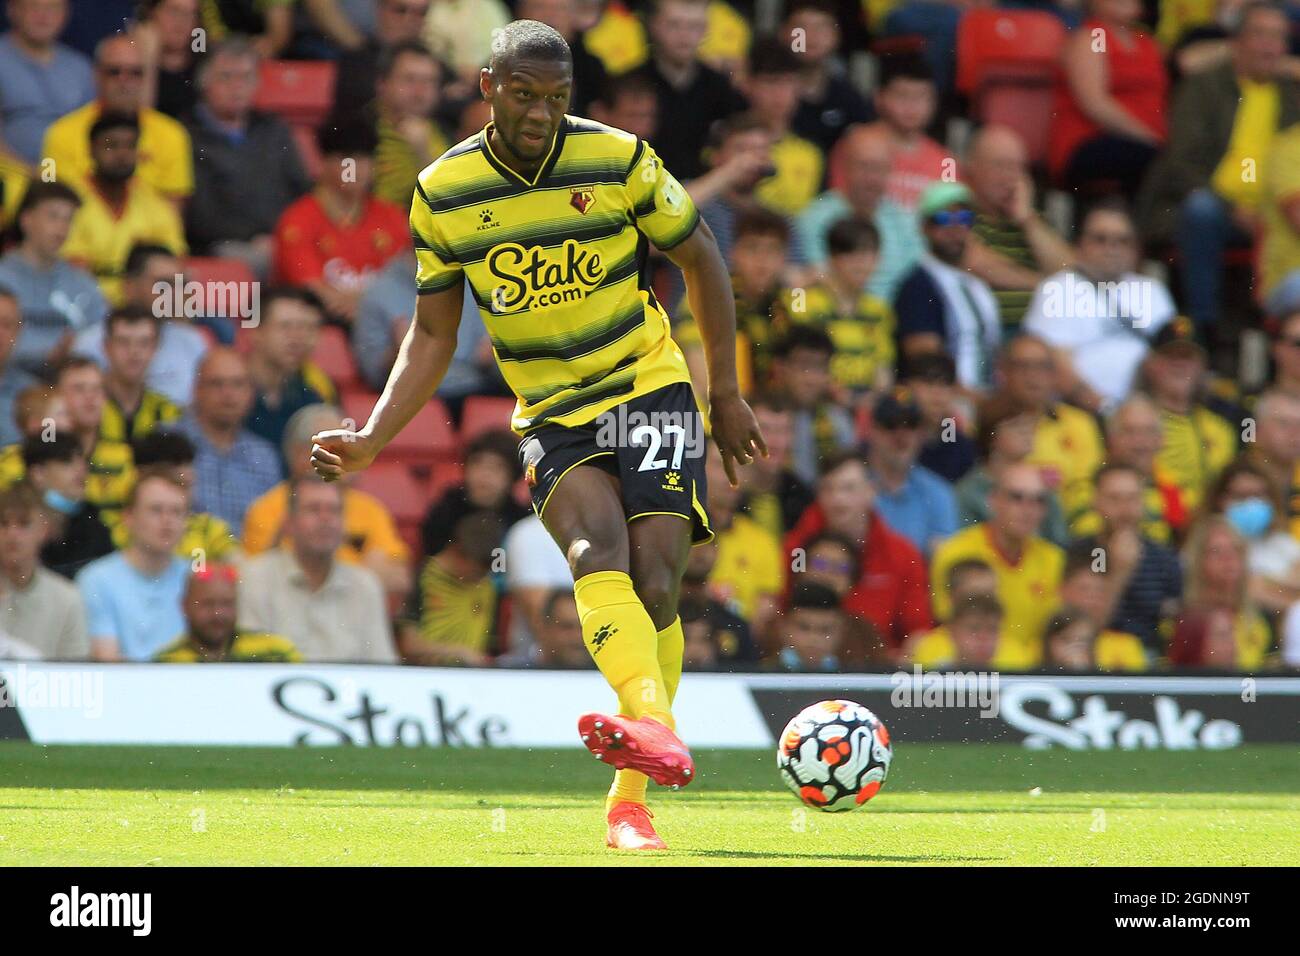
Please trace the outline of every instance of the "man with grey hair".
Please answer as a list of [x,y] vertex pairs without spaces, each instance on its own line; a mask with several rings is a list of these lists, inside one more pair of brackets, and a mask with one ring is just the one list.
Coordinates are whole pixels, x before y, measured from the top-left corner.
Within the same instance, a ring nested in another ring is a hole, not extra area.
[[278,451],[273,445],[243,428],[244,419],[253,403],[253,389],[245,360],[234,348],[216,347],[207,353],[198,367],[192,408],[177,427],[195,446],[193,509],[216,515],[235,529],[242,526],[246,510],[260,496],[277,484],[282,474]]
[[383,589],[377,577],[368,570],[337,558],[345,536],[343,487],[305,475],[292,479],[287,490],[287,529],[293,541],[289,547],[275,549],[248,562],[239,596],[238,622],[244,629],[284,635],[290,639],[308,662],[397,663]]
[[144,52],[131,35],[116,32],[104,38],[96,45],[94,62],[96,98],[53,123],[45,133],[42,157],[53,161],[60,181],[86,180],[93,171],[90,138],[91,127],[104,113],[135,115],[140,129],[138,176],[169,199],[184,200],[194,191],[190,136],[182,124],[145,104],[146,68]]
[[289,128],[279,118],[252,110],[257,90],[260,58],[249,42],[236,36],[213,48],[201,62],[197,76],[201,98],[188,125],[194,148],[195,194],[186,211],[186,231],[195,253],[243,259],[260,279],[269,275],[273,229],[282,211],[312,186]]
[[[1242,438],[1246,456],[1269,473],[1277,487],[1284,490],[1288,511],[1289,529],[1294,537],[1300,533],[1300,507],[1296,506],[1300,498],[1300,397],[1275,387],[1263,393],[1256,401],[1253,418],[1244,421]],[[1250,432],[1252,426],[1254,433],[1252,442]]]
[[[287,519],[289,490],[292,481],[312,473],[310,458],[313,434],[337,426],[343,419],[343,412],[336,406],[313,404],[300,409],[288,421],[282,443],[284,458],[290,469],[289,480],[279,482],[249,506],[244,516],[242,542],[245,552],[250,555],[290,545],[292,536]],[[340,548],[340,558],[347,562],[363,565],[376,574],[388,592],[405,596],[412,583],[409,551],[399,534],[390,510],[376,496],[352,487],[347,479],[343,482],[344,522],[344,540]]]

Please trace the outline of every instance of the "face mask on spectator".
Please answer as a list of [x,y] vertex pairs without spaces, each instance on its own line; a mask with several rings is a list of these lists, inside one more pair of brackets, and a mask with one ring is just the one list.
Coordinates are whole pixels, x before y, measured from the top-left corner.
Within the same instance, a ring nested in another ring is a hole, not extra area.
[[81,503],[53,489],[47,489],[43,494],[44,504],[63,515],[71,515],[77,512]]
[[1246,538],[1257,538],[1264,534],[1272,524],[1273,516],[1273,506],[1265,498],[1252,497],[1231,503],[1225,510],[1225,517]]

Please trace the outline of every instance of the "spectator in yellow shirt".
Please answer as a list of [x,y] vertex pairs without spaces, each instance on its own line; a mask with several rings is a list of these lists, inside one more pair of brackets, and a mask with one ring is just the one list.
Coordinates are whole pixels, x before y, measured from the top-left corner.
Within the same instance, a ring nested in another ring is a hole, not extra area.
[[[251,504],[245,514],[242,542],[245,551],[249,556],[292,545],[291,537],[286,530],[290,486],[294,480],[311,474],[310,458],[311,436],[321,430],[338,427],[343,417],[342,411],[334,407],[317,404],[304,407],[294,414],[284,431],[283,448],[289,471],[289,480],[277,484]],[[411,585],[410,552],[399,535],[391,513],[376,497],[349,486],[344,478],[343,503],[344,541],[336,557],[343,562],[363,565],[376,574],[390,595],[406,595]]]
[[74,184],[83,198],[62,251],[65,258],[88,269],[97,277],[104,295],[114,307],[122,302],[121,281],[131,249],[138,244],[156,244],[182,256],[187,250],[181,221],[174,204],[141,178],[138,171],[140,127],[136,118],[128,114],[103,113],[92,125],[89,133],[93,170],[83,183]]
[[753,195],[765,207],[789,217],[802,211],[820,192],[825,166],[823,154],[817,146],[793,132],[791,125],[799,105],[802,63],[787,43],[773,37],[759,40],[750,51],[748,77],[744,85],[754,115],[759,118],[772,136],[771,156],[774,172],[757,185]]
[[707,456],[708,508],[717,543],[717,558],[709,577],[709,591],[748,623],[760,643],[771,625],[784,581],[782,552],[778,540],[749,516],[737,513],[740,491],[728,483],[716,446],[710,444]]
[[[1005,669],[1029,669],[1041,662],[1043,626],[1057,603],[1057,593],[1064,565],[1064,551],[1036,534],[1047,504],[1047,489],[1037,468],[1022,463],[1004,469],[996,479],[989,498],[990,520],[959,532],[938,546],[932,559],[931,582],[946,581],[949,570],[959,561],[974,558],[985,562],[997,573],[997,594],[1004,608],[1004,625],[994,664]],[[950,595],[941,589],[934,592],[934,611],[938,620],[948,619],[952,606]]]
[[154,659],[162,663],[250,662],[267,663],[296,663],[302,661],[302,656],[290,640],[279,635],[239,630],[236,625],[238,577],[234,567],[228,564],[211,564],[189,576],[182,604],[187,629],[174,642],[158,652]]
[[1045,666],[1050,669],[1070,671],[1140,671],[1146,669],[1146,660],[1140,640],[1132,634],[1099,629],[1091,619],[1077,608],[1065,606],[1052,617],[1045,628]]
[[95,51],[96,99],[56,121],[47,130],[43,146],[43,158],[53,161],[56,176],[67,183],[83,182],[94,172],[89,133],[96,121],[105,114],[116,113],[134,116],[139,124],[139,178],[169,199],[182,200],[193,192],[194,186],[190,137],[183,125],[171,117],[145,105],[144,96],[146,85],[144,53],[133,38],[125,33],[115,33],[101,40]]
[[442,67],[422,43],[413,39],[381,51],[378,59],[375,108],[378,143],[374,157],[374,195],[408,210],[415,190],[419,173],[442,154],[450,146],[445,135],[432,118],[439,105]]
[[1003,608],[997,597],[991,593],[977,592],[968,594],[955,603],[951,618],[947,623],[919,637],[912,643],[910,656],[913,663],[925,669],[985,669],[991,665],[1001,638]]

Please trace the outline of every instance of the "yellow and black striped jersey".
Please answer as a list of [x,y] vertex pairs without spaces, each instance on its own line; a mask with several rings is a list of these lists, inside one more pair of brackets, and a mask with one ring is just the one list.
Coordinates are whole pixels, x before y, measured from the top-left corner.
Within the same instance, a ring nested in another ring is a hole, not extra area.
[[511,425],[520,434],[545,423],[584,424],[616,404],[690,377],[682,353],[670,337],[668,317],[649,287],[646,266],[649,242],[666,251],[686,240],[700,219],[692,200],[647,144],[625,131],[565,115],[547,157],[531,181],[503,165],[490,148],[491,125],[450,149],[421,173],[411,212],[411,228],[418,261],[417,284],[421,294],[449,289],[466,278],[474,295],[503,375],[519,400]]

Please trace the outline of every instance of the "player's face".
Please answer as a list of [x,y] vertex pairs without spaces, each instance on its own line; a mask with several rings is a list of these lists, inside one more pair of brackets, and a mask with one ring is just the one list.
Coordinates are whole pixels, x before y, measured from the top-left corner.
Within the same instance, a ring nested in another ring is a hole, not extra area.
[[128,382],[142,382],[155,354],[157,345],[156,328],[151,322],[116,322],[105,340],[105,352],[111,373]]
[[134,174],[137,162],[137,133],[128,128],[115,128],[101,133],[92,144],[96,173],[104,181],[119,183],[128,180]]
[[222,647],[233,638],[235,629],[237,598],[237,589],[234,581],[218,574],[214,574],[204,579],[195,579],[190,582],[185,609],[189,633],[202,644],[212,647]]
[[52,199],[40,203],[24,214],[21,220],[21,226],[24,238],[41,256],[52,257],[56,255],[66,241],[76,208],[73,203],[63,200]]
[[501,144],[520,162],[532,164],[540,163],[547,154],[563,117],[569,106],[572,86],[572,66],[565,62],[553,63],[525,60],[510,65],[508,74],[499,78],[486,68],[481,75],[481,92],[491,105],[493,122]]

